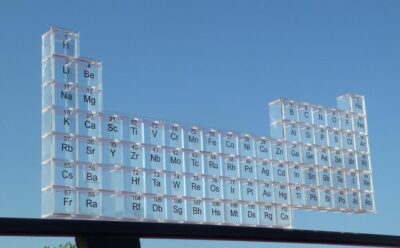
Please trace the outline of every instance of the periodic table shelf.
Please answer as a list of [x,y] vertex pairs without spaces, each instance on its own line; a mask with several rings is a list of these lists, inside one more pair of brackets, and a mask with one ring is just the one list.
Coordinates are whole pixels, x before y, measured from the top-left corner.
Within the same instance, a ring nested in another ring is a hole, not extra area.
[[79,57],[79,33],[59,28],[51,28],[42,38],[42,218],[65,218],[103,220],[193,223],[293,228],[293,209],[353,213],[375,213],[375,207],[365,100],[364,96],[349,94],[338,97],[338,108],[328,108],[281,98],[269,104],[271,137],[262,137],[167,121],[163,121],[127,114],[103,112],[102,65],[100,61]]

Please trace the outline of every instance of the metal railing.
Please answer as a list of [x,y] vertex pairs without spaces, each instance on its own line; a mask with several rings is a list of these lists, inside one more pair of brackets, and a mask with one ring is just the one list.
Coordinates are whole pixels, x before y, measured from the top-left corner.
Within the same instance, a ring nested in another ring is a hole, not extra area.
[[78,248],[86,248],[125,247],[140,248],[139,238],[179,239],[222,240],[241,241],[280,242],[318,244],[374,246],[381,247],[400,247],[400,236],[339,232],[317,231],[290,229],[227,226],[217,225],[183,224],[139,222],[99,221],[87,220],[35,219],[17,218],[0,218],[0,236],[52,236],[75,237],[76,243]]

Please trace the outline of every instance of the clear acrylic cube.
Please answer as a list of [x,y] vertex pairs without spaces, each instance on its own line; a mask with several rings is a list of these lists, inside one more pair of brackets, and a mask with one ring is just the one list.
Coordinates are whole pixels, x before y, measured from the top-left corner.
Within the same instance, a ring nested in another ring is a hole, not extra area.
[[343,151],[339,149],[331,149],[330,152],[330,156],[331,166],[337,168],[343,168]]
[[42,188],[46,188],[54,186],[72,187],[70,188],[77,187],[77,164],[71,161],[65,161],[49,160],[42,165]]
[[372,183],[371,174],[366,172],[361,172],[359,176],[360,184],[360,189],[364,191],[371,191],[372,189]]
[[288,167],[286,163],[282,163],[273,163],[272,165],[273,175],[273,181],[276,182],[283,183],[287,183],[288,181]]
[[122,165],[123,163],[123,152],[124,148],[122,143],[118,141],[107,141],[103,140],[102,151],[102,162],[106,164],[118,165]]
[[265,181],[272,182],[272,165],[270,161],[268,160],[264,160],[260,161],[257,161],[256,168],[257,166],[257,174],[256,178],[259,180]]
[[247,159],[241,159],[240,162],[240,178],[247,179],[255,179],[256,171],[256,167],[255,160],[254,160],[250,158],[245,158]]
[[258,190],[257,188],[258,194],[258,201],[264,203],[275,203],[274,194],[274,186],[272,183],[268,182],[258,182]]
[[316,167],[310,167],[312,166],[308,167],[303,170],[304,176],[304,183],[309,186],[317,186],[318,184],[318,171]]
[[77,156],[77,146],[76,137],[72,135],[48,135],[42,139],[42,161],[47,161],[45,160],[51,159],[70,160],[68,161],[76,160]]
[[225,177],[234,178],[240,177],[239,176],[239,159],[232,155],[228,156],[223,156],[222,158],[223,174]]
[[228,224],[234,225],[238,225],[242,224],[242,214],[241,207],[242,209],[242,205],[235,201],[230,201],[232,202],[226,202],[224,205],[225,219],[225,223]]
[[144,131],[145,129],[144,136],[144,140],[146,144],[151,145],[157,145],[161,146],[164,145],[164,137],[165,139],[164,132],[164,124],[158,121],[146,121],[144,124]]
[[254,203],[243,203],[242,206],[242,222],[244,225],[248,225],[253,226],[260,224],[259,223],[258,206]]
[[258,158],[265,159],[269,159],[271,158],[270,147],[270,140],[264,137],[257,138],[255,143],[256,149],[256,157]]
[[326,114],[326,110],[322,107],[313,107],[313,122],[315,126],[320,127],[326,127],[327,125],[326,119],[327,121]]
[[78,148],[78,160],[79,162],[88,163],[101,163],[102,161],[102,149],[103,143],[99,138],[93,137],[79,137],[77,138]]
[[223,184],[223,197],[225,200],[229,200],[236,201],[241,200],[241,199],[240,180],[234,179],[224,179]]
[[191,126],[193,127],[188,127],[184,128],[184,148],[194,150],[203,150],[203,131],[199,128],[195,126]]
[[289,162],[298,163],[302,162],[301,161],[301,153],[300,148],[301,146],[297,143],[292,143],[287,145],[287,158]]
[[366,116],[358,115],[359,116],[354,116],[354,130],[357,132],[366,134],[367,133],[367,129]]
[[162,171],[160,170],[164,170],[165,166],[165,149],[164,149],[160,146],[146,146],[145,149],[145,168],[150,169]]
[[368,154],[360,153],[358,154],[357,155],[357,159],[358,169],[365,171],[370,171],[370,156]]
[[372,193],[366,192],[361,192],[361,209],[364,211],[371,212],[375,212],[374,195]]
[[344,154],[344,166],[345,168],[354,170],[357,169],[357,165],[356,154],[354,152],[350,151],[345,151]]
[[167,218],[168,222],[178,222],[183,223],[186,219],[186,211],[187,213],[186,206],[186,201],[184,198],[180,197],[170,197],[168,198],[167,199]]
[[305,204],[305,199],[304,188],[301,186],[297,185],[291,187],[290,191],[291,197],[290,195],[291,204],[292,206],[303,207]]
[[321,146],[316,148],[316,163],[317,165],[326,166],[330,166],[330,162],[329,157],[330,159],[329,149],[327,147]]
[[67,56],[75,57],[79,56],[79,33],[69,30],[58,28],[53,26],[49,31],[42,36],[42,60],[46,59],[49,55],[56,54]]
[[302,163],[307,164],[316,164],[315,150],[314,146],[310,145],[304,145],[301,147],[302,157]]
[[126,193],[128,194],[124,194],[125,215],[124,217],[128,219],[139,220],[143,220],[145,217],[145,198],[142,194],[138,193]]
[[275,160],[282,161],[286,161],[287,157],[286,156],[287,149],[286,151],[286,145],[284,142],[276,140],[272,140],[274,141],[271,141],[271,147],[272,159]]
[[260,223],[258,223],[262,226],[272,227],[276,226],[276,218],[277,218],[276,214],[276,210],[274,205],[268,204],[263,204],[259,205],[259,213]]
[[165,144],[167,147],[182,148],[183,148],[183,128],[181,125],[177,124],[166,124],[165,127]]
[[122,140],[123,134],[123,127],[122,118],[116,114],[104,113],[101,115],[102,121],[102,138],[112,140]]
[[282,204],[284,205],[289,204],[290,195],[289,190],[290,190],[288,185],[284,184],[276,184],[274,188],[275,188],[274,197],[275,195],[275,202],[278,204]]
[[189,199],[186,201],[187,207],[187,220],[188,222],[197,223],[203,223],[205,220],[204,200],[200,199]]
[[327,112],[327,126],[331,127],[329,128],[339,129],[340,127],[340,116],[339,112],[335,109],[328,109]]
[[285,140],[289,141],[296,142],[300,141],[300,135],[299,124],[292,122],[285,122],[283,123],[284,127],[284,134],[283,136]]
[[213,154],[205,154],[203,158],[204,160],[204,172],[206,175],[215,176],[220,176],[221,174],[221,158],[219,154],[211,153]]
[[292,227],[292,210],[290,207],[286,206],[277,206],[276,208],[277,222],[277,226],[281,227],[288,228]]
[[205,210],[206,214],[205,215],[205,219],[207,223],[216,224],[221,224],[225,222],[224,205],[224,203],[222,201],[218,200],[209,200],[205,201]]
[[78,193],[78,215],[84,217],[88,217],[97,218],[101,216],[102,214],[102,194],[100,191],[92,190],[79,190]]
[[305,205],[309,208],[317,208],[319,205],[319,192],[318,188],[314,187],[307,187],[304,189],[305,197]]
[[165,174],[163,171],[153,170],[148,170],[146,171],[145,172],[145,186],[146,184],[145,191],[147,193],[154,194],[158,194],[160,195],[165,194],[166,190],[165,181]]
[[185,178],[183,173],[167,173],[166,178],[166,187],[167,195],[176,196],[177,196],[181,197],[186,195],[185,188]]
[[315,144],[322,146],[327,146],[328,144],[328,136],[327,129],[322,127],[315,129]]
[[189,173],[193,173],[202,174],[203,172],[203,156],[201,152],[197,151],[189,151],[184,153],[185,155],[185,163],[186,169],[185,167],[185,172]]
[[73,216],[77,214],[77,203],[78,203],[76,191],[70,188],[49,188],[42,192],[42,217],[55,217],[53,216],[68,217]]
[[187,196],[193,197],[200,198],[204,197],[204,181],[202,176],[201,175],[193,174],[191,175],[185,175],[185,181],[186,191],[185,191]]
[[204,180],[204,195],[206,198],[217,199],[222,199],[223,192],[222,185],[222,178],[214,176],[210,177],[205,177]]
[[130,142],[136,143],[140,143],[144,142],[144,122],[140,118],[134,117],[126,117],[121,119],[123,119],[123,128],[124,136],[123,140]]
[[335,189],[336,188],[342,189],[346,187],[345,180],[345,172],[342,170],[332,170],[332,185]]
[[145,161],[144,163],[145,155],[145,148],[146,147],[141,144],[133,143],[127,143],[123,144],[123,146],[124,152],[123,150],[124,161],[124,166],[127,167],[144,168],[145,166]]
[[184,170],[185,163],[184,158],[184,153],[181,149],[177,148],[176,149],[172,148],[170,148],[165,150],[165,166],[166,171],[175,172],[183,172]]
[[239,137],[239,152],[241,156],[248,157],[254,157],[255,155],[255,143],[254,138],[249,135],[246,134]]
[[220,153],[221,151],[221,146],[220,133],[214,129],[206,129],[208,130],[204,130],[204,150],[213,153]]
[[359,211],[361,207],[360,196],[360,195],[359,191],[351,191],[349,192],[348,193],[348,208],[354,211]]
[[78,85],[77,78],[77,62],[74,58],[57,55],[55,55],[50,58],[44,63],[50,63],[45,65],[45,70],[47,66],[52,67],[48,74],[46,74],[45,83],[50,82],[55,82],[56,86],[60,87],[64,85]]
[[313,123],[312,116],[312,107],[310,104],[304,103],[299,103],[299,109],[298,107],[299,117],[299,121],[303,123],[311,124]]
[[125,168],[124,173],[124,191],[128,192],[137,193],[144,193],[145,191],[145,174],[143,169],[141,168]]
[[102,189],[103,179],[103,174],[105,170],[101,165],[95,164],[79,164],[78,167],[78,185],[80,188],[93,189]]
[[78,108],[82,111],[96,112],[100,112],[103,110],[102,103],[102,96],[103,94],[101,89],[90,87],[86,88],[83,88],[78,91]]
[[328,129],[329,146],[338,149],[342,149],[342,136],[340,131],[335,129],[330,129],[329,131]]
[[221,134],[222,150],[222,151],[224,154],[233,155],[238,155],[238,135],[232,132],[225,132]]
[[79,136],[80,135],[84,136],[101,137],[101,117],[99,113],[93,112],[79,112],[78,119],[78,124],[77,124]]
[[122,218],[125,214],[124,205],[124,200],[122,195],[118,193],[110,192],[103,192],[102,195],[102,208],[101,206],[102,211],[101,218],[106,219],[113,220]]
[[298,164],[289,164],[289,182],[292,184],[303,184],[303,175],[304,175],[302,166],[301,166]]
[[80,57],[80,58],[76,59],[77,67],[77,81],[80,86],[80,87],[91,88],[102,89],[102,64],[101,62],[90,59]]
[[332,178],[331,171],[330,169],[326,167],[321,167],[318,172],[319,180],[318,179],[319,186],[323,187],[328,188],[332,187]]
[[162,222],[166,220],[167,211],[166,206],[166,198],[162,196],[158,195],[154,195],[156,196],[146,196],[145,199],[146,205],[145,203],[146,208],[145,213],[145,218],[152,221],[158,222]]
[[334,199],[334,206],[336,209],[345,210],[348,208],[347,199],[347,192],[343,190],[333,191]]
[[77,88],[76,84],[70,83],[62,84],[60,85],[52,83],[48,83],[42,87],[42,110],[54,107],[55,108],[69,109],[73,109],[77,108]]
[[48,109],[42,113],[42,135],[49,134],[53,132],[60,133],[71,134],[77,134],[77,112],[72,109]]
[[353,115],[351,113],[347,112],[341,112],[340,114],[341,122],[340,120],[341,125],[341,129],[345,131],[352,131],[354,130],[353,121]]
[[356,150],[360,152],[364,152],[368,153],[369,151],[369,145],[368,136],[366,135],[360,134],[362,135],[355,135],[356,149]]
[[301,124],[300,127],[300,141],[305,144],[315,144],[315,136],[314,127],[310,124]]
[[328,189],[320,189],[320,207],[328,210],[333,208],[333,203],[332,190]]
[[257,201],[257,183],[253,180],[243,180],[241,183],[241,199],[245,201],[250,201],[254,202]]

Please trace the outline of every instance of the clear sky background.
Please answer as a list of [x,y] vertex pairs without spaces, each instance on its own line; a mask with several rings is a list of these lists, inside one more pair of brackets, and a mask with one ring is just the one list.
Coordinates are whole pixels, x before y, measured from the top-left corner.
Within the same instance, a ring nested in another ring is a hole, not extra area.
[[[366,95],[377,210],[376,215],[350,215],[331,213],[295,212],[295,227],[301,229],[361,232],[400,235],[399,158],[400,128],[399,124],[400,78],[400,1],[154,1],[47,1],[4,1],[0,3],[0,104],[1,108],[0,129],[0,216],[40,218],[41,90],[41,35],[54,25],[80,31],[81,56],[103,60],[104,109],[262,135],[269,135],[268,103],[280,96],[335,107],[337,96],[347,92]],[[248,247],[249,243],[231,242],[145,240],[142,247],[229,247]],[[47,244],[55,245],[67,239],[0,238],[0,247],[42,247]],[[276,247],[275,244],[253,243],[251,247]]]

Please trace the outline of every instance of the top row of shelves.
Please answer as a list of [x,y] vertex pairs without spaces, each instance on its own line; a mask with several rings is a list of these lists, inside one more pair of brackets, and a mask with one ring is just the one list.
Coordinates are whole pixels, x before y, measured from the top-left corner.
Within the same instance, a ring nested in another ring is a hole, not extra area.
[[367,133],[367,129],[365,101],[365,97],[360,95],[347,94],[337,97],[337,108],[330,108],[308,103],[289,100],[281,98],[270,103],[269,105],[270,123],[272,128],[283,122],[301,123],[314,125],[316,127],[325,127],[333,129],[353,130],[362,129],[363,133]]

